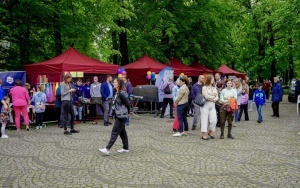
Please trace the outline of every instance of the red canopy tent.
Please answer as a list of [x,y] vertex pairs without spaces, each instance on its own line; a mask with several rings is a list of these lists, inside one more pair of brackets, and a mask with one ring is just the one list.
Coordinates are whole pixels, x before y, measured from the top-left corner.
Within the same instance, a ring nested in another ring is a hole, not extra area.
[[234,76],[239,77],[244,78],[245,76],[245,74],[234,70],[230,68],[224,64],[225,65],[221,65],[223,66],[219,67],[217,71],[225,75],[236,75]]
[[206,73],[207,74],[211,74],[215,73],[215,71],[208,68],[200,64],[199,62],[195,61],[195,62],[190,65],[190,66],[199,70],[203,70],[205,74]]
[[38,63],[27,65],[26,64],[25,69],[27,76],[27,81],[32,84],[36,82],[38,75],[46,75],[50,82],[60,82],[64,72],[82,72],[85,74],[101,75],[102,74],[116,74],[116,71],[119,67],[116,65],[107,63],[97,60],[91,58],[82,54],[72,47],[70,47],[67,51],[56,57],[46,61]]
[[199,75],[204,73],[204,71],[202,70],[191,67],[184,64],[177,59],[176,58],[172,58],[170,61],[170,65],[173,69],[174,70],[174,74],[175,76],[179,76],[182,72],[183,73],[188,76],[199,76]]
[[147,73],[147,71],[155,72],[157,74],[163,69],[167,67],[167,66],[156,61],[146,55],[144,55],[144,56],[137,60],[129,64],[124,66],[124,69],[125,67],[129,79],[133,86],[140,85],[145,85],[150,82],[146,79]]

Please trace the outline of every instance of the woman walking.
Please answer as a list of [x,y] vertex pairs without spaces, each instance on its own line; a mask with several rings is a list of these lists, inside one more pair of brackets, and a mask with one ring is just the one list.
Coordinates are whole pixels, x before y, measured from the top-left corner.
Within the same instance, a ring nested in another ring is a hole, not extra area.
[[21,86],[22,82],[20,82],[22,81],[17,79],[15,82],[15,86],[10,90],[10,95],[12,96],[13,108],[15,116],[15,122],[17,130],[18,131],[20,131],[20,119],[22,113],[26,127],[26,130],[29,131],[29,118],[28,114],[27,105],[30,105],[30,98],[28,92],[26,88]]
[[179,79],[179,84],[180,88],[179,93],[176,100],[175,101],[175,107],[177,107],[177,114],[179,122],[179,129],[177,133],[173,134],[174,137],[176,137],[184,135],[189,129],[188,130],[188,125],[187,116],[189,104],[188,106],[189,92],[189,90],[187,86],[188,82],[188,78],[185,76],[181,76]]
[[214,86],[214,77],[210,74],[206,79],[206,81],[202,89],[202,94],[206,101],[203,107],[200,107],[201,115],[201,131],[202,133],[201,138],[204,140],[208,140],[208,138],[206,134],[208,130],[208,137],[209,135],[211,139],[215,139],[214,134],[217,121],[217,116],[215,106],[219,98],[217,89]]
[[36,129],[42,129],[43,118],[44,116],[45,108],[45,104],[47,101],[45,93],[43,93],[43,89],[44,89],[42,85],[39,85],[36,94],[35,92],[31,101],[33,101],[35,105],[34,110],[35,108],[36,120]]
[[236,127],[237,125],[238,120],[239,116],[240,107],[241,103],[242,90],[242,86],[241,82],[239,78],[235,78],[237,79],[234,79],[233,84],[233,88],[236,90],[237,94],[237,102],[238,108],[235,112],[234,119],[234,125],[232,126]]
[[227,137],[233,139],[233,137],[231,133],[232,129],[232,123],[235,111],[235,109],[232,109],[230,106],[229,101],[231,100],[235,100],[237,99],[237,95],[236,90],[232,88],[232,82],[231,80],[227,80],[226,83],[226,88],[225,88],[221,91],[220,98],[219,102],[222,104],[222,107],[220,111],[221,115],[221,132],[220,139],[224,139],[224,134],[225,124],[226,118],[228,122],[228,133]]
[[123,106],[127,108],[127,115],[130,111],[130,103],[128,99],[128,95],[125,90],[126,90],[124,83],[122,79],[117,78],[113,81],[113,85],[116,92],[113,101],[113,108],[115,116],[115,121],[114,126],[111,133],[111,137],[106,147],[102,149],[99,149],[99,151],[106,155],[109,155],[110,150],[112,146],[113,146],[119,135],[120,135],[123,144],[123,148],[119,150],[117,150],[117,152],[122,153],[128,153],[129,151],[128,138],[127,133],[125,128],[125,124],[127,120],[128,117],[122,116],[118,116],[116,113],[116,106],[120,106],[119,107]]
[[[71,85],[72,75],[68,73],[64,76],[64,80],[61,84],[61,92],[62,110],[63,122],[64,130],[64,134],[66,135],[70,135],[73,133],[79,133],[79,131],[75,130],[74,127],[74,119],[75,115],[74,113],[74,109],[71,102],[72,98],[72,93],[76,91],[75,89],[71,87]],[[71,130],[69,131],[67,130],[68,122],[70,125]],[[70,120],[69,122],[69,113],[71,117]]]

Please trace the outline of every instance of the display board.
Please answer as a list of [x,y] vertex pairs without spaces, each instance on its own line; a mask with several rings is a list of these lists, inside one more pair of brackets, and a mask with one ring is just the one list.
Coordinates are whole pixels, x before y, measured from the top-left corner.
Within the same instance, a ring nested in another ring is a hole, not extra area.
[[7,91],[11,88],[15,86],[15,80],[19,79],[20,80],[21,80],[23,84],[26,82],[26,72],[24,71],[8,71],[4,72],[0,72],[0,79],[2,79],[2,87],[5,91],[7,94]]

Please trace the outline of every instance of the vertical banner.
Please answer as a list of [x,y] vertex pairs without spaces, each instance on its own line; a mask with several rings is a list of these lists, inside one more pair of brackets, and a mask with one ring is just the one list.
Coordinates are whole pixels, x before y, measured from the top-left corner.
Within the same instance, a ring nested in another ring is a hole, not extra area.
[[23,85],[26,81],[26,72],[24,71],[7,71],[5,72],[0,72],[0,79],[2,79],[2,86],[6,93],[7,95],[7,91],[14,86],[15,86],[15,80],[19,79],[20,81],[21,79]]
[[161,71],[160,72],[158,75],[158,76],[156,80],[155,86],[158,87],[159,98],[159,102],[163,102],[164,93],[160,90],[160,88],[164,83],[168,82],[168,80],[171,76],[173,79],[174,75],[173,77],[173,72],[174,72],[171,67],[167,67],[165,68]]

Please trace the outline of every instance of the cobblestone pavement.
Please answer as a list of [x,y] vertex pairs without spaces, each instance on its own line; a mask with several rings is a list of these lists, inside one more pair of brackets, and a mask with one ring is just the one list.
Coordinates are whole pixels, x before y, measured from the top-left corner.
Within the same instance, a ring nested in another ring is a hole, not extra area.
[[[270,101],[263,109],[264,122],[259,125],[256,121],[257,115],[256,110],[250,112],[250,122],[242,121],[233,130],[234,141],[226,138],[223,140],[219,139],[220,129],[216,131],[217,139],[206,141],[201,139],[199,127],[184,137],[172,138],[171,120],[167,118],[154,118],[150,115],[142,115],[143,120],[131,120],[131,125],[126,129],[129,135],[130,153],[120,154],[115,150],[122,148],[120,137],[112,148],[110,156],[103,156],[98,152],[99,147],[104,147],[109,139],[112,126],[106,127],[87,123],[78,125],[77,128],[81,133],[70,136],[64,136],[62,130],[56,126],[49,126],[45,129],[39,130],[32,129],[28,132],[23,129],[20,133],[12,130],[6,131],[10,138],[6,139],[0,139],[0,186],[5,187],[133,187],[244,187],[300,187],[300,137],[298,133],[300,129],[299,117],[296,116],[296,103],[290,103],[286,100],[280,104],[281,118],[272,118]],[[192,123],[192,118],[189,118],[189,123]]]

